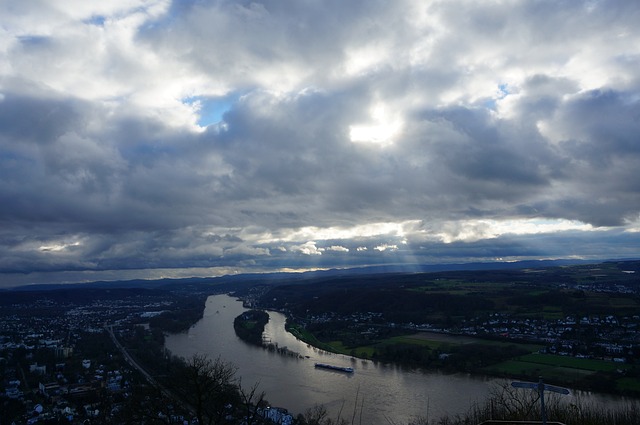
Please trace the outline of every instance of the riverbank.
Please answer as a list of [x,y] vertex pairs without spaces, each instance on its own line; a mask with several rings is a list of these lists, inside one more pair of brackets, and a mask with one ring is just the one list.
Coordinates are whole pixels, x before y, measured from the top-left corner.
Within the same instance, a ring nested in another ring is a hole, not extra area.
[[[362,423],[387,423],[386,417],[398,424],[410,424],[414,418],[425,414],[425,406],[429,405],[429,414],[433,417],[463,414],[475,403],[482,402],[487,398],[496,380],[476,378],[461,374],[422,373],[364,360],[354,361],[351,357],[332,354],[301,341],[285,330],[285,316],[280,313],[268,311],[270,318],[264,330],[265,339],[302,355],[302,358],[285,355],[246,343],[237,337],[233,328],[233,319],[247,310],[235,297],[221,295],[208,298],[203,319],[184,333],[167,336],[165,346],[168,351],[183,358],[189,358],[198,353],[205,353],[211,358],[219,357],[232,362],[237,366],[239,375],[245,385],[259,384],[259,391],[264,391],[268,400],[272,405],[286,407],[290,412],[303,413],[317,404],[325,406],[331,418],[335,419],[341,411],[352,411],[355,394],[367,387]],[[316,370],[314,363],[324,363],[355,368],[355,374],[347,374]]]
[[608,361],[549,354],[544,352],[544,346],[537,344],[512,342],[498,339],[485,339],[431,332],[412,332],[371,341],[368,345],[348,345],[344,342],[350,339],[348,334],[342,333],[342,339],[335,339],[326,342],[322,341],[302,325],[287,320],[286,330],[302,341],[323,350],[368,360],[428,371],[438,371],[446,373],[470,373],[474,375],[508,379],[528,380],[536,382],[541,375],[550,383],[575,389],[636,398],[640,398],[640,382],[637,369],[632,365]]

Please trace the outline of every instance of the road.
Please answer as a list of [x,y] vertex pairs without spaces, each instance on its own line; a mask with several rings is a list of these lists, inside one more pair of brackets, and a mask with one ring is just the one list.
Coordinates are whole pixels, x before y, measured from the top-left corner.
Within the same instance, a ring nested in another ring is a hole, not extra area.
[[187,410],[191,414],[195,417],[195,410],[181,401],[175,394],[160,383],[141,366],[127,351],[118,340],[115,335],[112,325],[105,324],[104,326],[116,346],[120,351],[127,362],[135,369],[142,374],[149,384],[158,388],[159,388],[163,395],[172,400],[173,400]]

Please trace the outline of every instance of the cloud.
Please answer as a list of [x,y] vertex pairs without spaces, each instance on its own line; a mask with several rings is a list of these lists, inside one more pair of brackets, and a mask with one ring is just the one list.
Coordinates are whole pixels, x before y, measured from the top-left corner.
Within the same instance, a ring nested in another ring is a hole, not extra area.
[[326,251],[343,252],[349,252],[349,249],[345,247],[337,245],[335,245],[325,248]]
[[[368,1],[313,3],[144,0],[95,4],[68,0],[61,2],[23,2],[18,6],[0,6],[0,272],[160,269],[282,267],[329,266],[502,257],[560,255],[554,248],[536,244],[546,238],[574,255],[583,255],[562,241],[588,237],[604,256],[633,247],[637,231],[613,239],[612,232],[636,229],[640,210],[640,192],[636,177],[640,164],[640,94],[638,7],[632,2],[609,0],[594,2],[471,2]],[[584,256],[596,255],[584,245]]]
[[305,255],[322,255],[323,249],[319,249],[314,241],[310,241],[300,245],[290,247],[293,252],[298,252]]
[[398,246],[397,245],[393,245],[383,244],[384,245],[379,245],[373,248],[376,250],[382,252],[389,250],[393,251],[398,250]]

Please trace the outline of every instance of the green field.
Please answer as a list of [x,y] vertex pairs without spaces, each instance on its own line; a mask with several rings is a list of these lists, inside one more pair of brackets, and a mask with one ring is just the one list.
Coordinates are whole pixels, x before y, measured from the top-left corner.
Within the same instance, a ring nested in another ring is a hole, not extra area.
[[528,377],[534,381],[539,377],[556,382],[572,383],[586,376],[595,373],[587,370],[564,367],[547,364],[534,363],[517,360],[510,360],[505,362],[484,368],[484,372],[494,375],[518,377]]
[[[357,279],[343,278],[308,286],[291,285],[275,288],[268,298],[277,301],[273,308],[290,308],[293,316],[304,319],[331,311],[334,318],[325,322],[310,322],[308,331],[298,329],[300,338],[316,346],[343,354],[413,367],[453,372],[476,373],[536,381],[539,376],[558,384],[573,384],[574,388],[606,392],[638,393],[640,388],[639,350],[633,336],[640,307],[640,298],[631,291],[619,291],[620,285],[629,288],[638,287],[637,275],[624,270],[640,270],[640,262],[611,263],[592,265],[506,270],[466,271],[368,276],[366,285],[361,285]],[[574,352],[586,356],[606,356],[606,348],[602,343],[627,344],[630,348],[624,353],[627,363],[555,355],[539,354],[546,349],[565,349],[569,344]],[[408,331],[415,324],[448,331],[453,334]],[[538,340],[539,344],[527,343],[527,339],[508,339],[521,335],[529,335]],[[547,337],[554,337],[554,341],[547,342]],[[464,331],[468,336],[454,334]]]
[[297,338],[315,347],[328,351],[347,354],[334,348],[331,344],[324,343],[318,340],[313,334],[309,332],[304,328],[300,326],[296,325],[287,325],[287,331]]
[[[496,376],[501,376],[534,381],[541,377],[548,381],[559,384],[572,385],[594,376],[599,373],[622,373],[626,370],[632,369],[630,365],[601,360],[588,359],[538,353],[544,346],[533,344],[515,344],[507,342],[486,340],[464,336],[456,336],[425,332],[400,335],[376,341],[372,345],[353,347],[346,347],[342,341],[335,340],[323,345],[331,351],[363,358],[371,358],[377,350],[386,346],[401,345],[410,345],[424,347],[436,351],[446,351],[455,346],[463,346],[469,344],[473,347],[483,346],[498,350],[515,346],[530,353],[515,357],[506,361],[482,368],[482,372]],[[616,387],[622,391],[640,392],[640,383],[637,379],[625,378],[622,374],[615,382]],[[313,336],[307,333],[306,337],[316,340]]]
[[426,346],[432,349],[440,349],[446,342],[434,340],[417,338],[413,335],[408,335],[406,336],[399,336],[390,338],[384,341],[381,341],[380,344],[391,344],[396,343],[407,344],[411,344],[423,346]]
[[621,378],[617,380],[617,389],[621,391],[630,392],[636,393],[636,394],[640,393],[640,382],[638,379],[630,378]]
[[484,368],[484,372],[493,375],[524,378],[535,381],[539,376],[548,381],[568,385],[591,379],[601,380],[598,374],[605,373],[612,375],[620,374],[619,378],[615,379],[615,386],[619,391],[640,392],[640,382],[636,379],[623,377],[624,372],[631,369],[630,365],[600,360],[576,358],[567,356],[533,353],[521,356],[514,359]]
[[594,372],[610,372],[620,369],[622,370],[631,368],[628,365],[620,363],[615,363],[610,361],[598,360],[546,354],[540,354],[539,353],[522,356],[517,360],[524,362],[541,365],[561,367],[584,370]]

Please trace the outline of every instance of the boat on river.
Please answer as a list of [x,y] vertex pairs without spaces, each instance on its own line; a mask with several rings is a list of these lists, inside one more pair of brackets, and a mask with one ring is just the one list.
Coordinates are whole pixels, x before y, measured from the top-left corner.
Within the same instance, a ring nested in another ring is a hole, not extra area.
[[354,369],[350,367],[345,367],[333,365],[322,363],[315,363],[315,367],[318,368],[331,370],[349,373],[354,373]]

